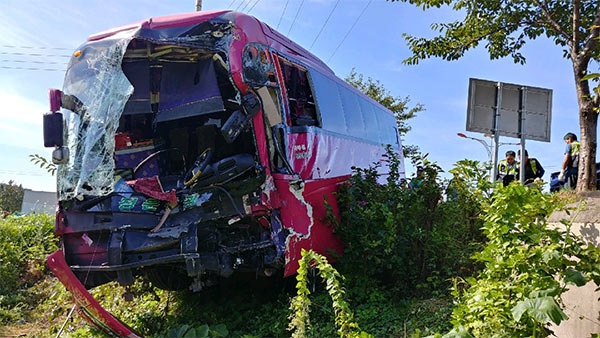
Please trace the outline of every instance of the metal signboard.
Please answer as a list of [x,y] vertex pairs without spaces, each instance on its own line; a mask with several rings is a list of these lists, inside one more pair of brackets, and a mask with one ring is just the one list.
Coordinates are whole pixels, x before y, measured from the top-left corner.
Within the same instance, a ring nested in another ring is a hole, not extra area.
[[469,92],[466,130],[474,132],[518,138],[550,142],[552,99],[552,90],[548,89],[469,78]]

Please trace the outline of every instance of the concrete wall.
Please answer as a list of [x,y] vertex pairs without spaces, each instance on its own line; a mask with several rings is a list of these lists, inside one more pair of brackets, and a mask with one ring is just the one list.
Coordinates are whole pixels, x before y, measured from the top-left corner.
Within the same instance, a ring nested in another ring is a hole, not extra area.
[[35,191],[27,189],[24,189],[24,193],[21,211],[22,214],[26,214],[35,212],[40,213],[47,213],[54,214],[56,210],[57,202],[57,196],[56,192]]
[[[600,292],[594,291],[598,286],[591,282],[582,287],[570,286],[570,290],[563,295],[564,311],[570,319],[563,322],[558,326],[554,325],[551,327],[557,338],[589,338],[594,333],[600,333]],[[572,211],[569,216],[565,212],[555,213],[549,218],[549,222],[553,225],[564,227],[560,222],[560,219],[573,220],[571,230],[576,234],[582,237],[585,242],[594,244],[600,247],[600,192],[586,194],[585,200],[580,211]]]

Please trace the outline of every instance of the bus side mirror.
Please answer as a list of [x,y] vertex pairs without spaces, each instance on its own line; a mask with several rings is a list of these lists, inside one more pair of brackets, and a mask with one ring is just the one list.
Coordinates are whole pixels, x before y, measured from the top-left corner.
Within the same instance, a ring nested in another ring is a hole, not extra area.
[[69,153],[68,148],[63,146],[63,115],[59,111],[62,104],[62,92],[57,89],[50,89],[49,94],[50,112],[43,115],[43,121],[44,145],[46,147],[51,147],[55,148],[52,154],[52,162],[55,164],[63,164],[68,163],[69,157]]
[[44,147],[51,147],[55,148],[52,154],[52,162],[55,164],[66,164],[69,160],[69,151],[67,147],[63,146],[63,123],[62,114],[58,112],[53,112],[44,114],[43,121],[44,143]]
[[60,147],[56,147],[54,151],[52,153],[52,162],[55,164],[64,164],[68,163],[69,159],[69,149],[66,147],[62,146]]
[[63,146],[63,121],[62,114],[58,111],[60,110],[62,91],[55,89],[49,89],[50,113],[44,114],[43,119],[44,147],[59,147]]
[[44,147],[58,147],[63,146],[63,121],[61,113],[48,113],[43,115],[43,119]]

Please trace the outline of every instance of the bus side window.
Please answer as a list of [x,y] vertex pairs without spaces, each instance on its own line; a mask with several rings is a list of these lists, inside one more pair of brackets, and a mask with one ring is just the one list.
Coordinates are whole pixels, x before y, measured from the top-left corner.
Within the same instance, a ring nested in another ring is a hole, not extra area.
[[306,70],[290,63],[289,61],[280,58],[280,64],[285,84],[288,100],[288,104],[292,126],[319,126],[319,121],[317,116],[313,93],[308,79],[308,75]]

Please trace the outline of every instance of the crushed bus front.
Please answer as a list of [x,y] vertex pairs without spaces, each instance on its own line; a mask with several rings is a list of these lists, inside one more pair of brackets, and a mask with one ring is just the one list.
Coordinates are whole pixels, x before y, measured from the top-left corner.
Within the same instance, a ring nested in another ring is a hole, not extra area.
[[146,277],[157,287],[169,290],[188,289],[198,291],[238,272],[251,272],[261,276],[288,276],[296,272],[301,249],[310,249],[332,257],[343,252],[342,244],[326,221],[325,197],[337,215],[334,191],[351,175],[353,165],[365,167],[381,159],[387,143],[397,150],[401,149],[393,114],[338,78],[322,61],[255,18],[231,11],[213,11],[159,17],[93,35],[72,56],[62,90],[50,90],[50,113],[44,116],[44,146],[54,147],[53,162],[58,164],[57,177],[58,207],[55,229],[63,247],[47,259],[52,270],[73,295],[88,320],[105,330],[129,338],[137,334],[106,312],[86,290],[111,281],[130,286],[138,275]]

